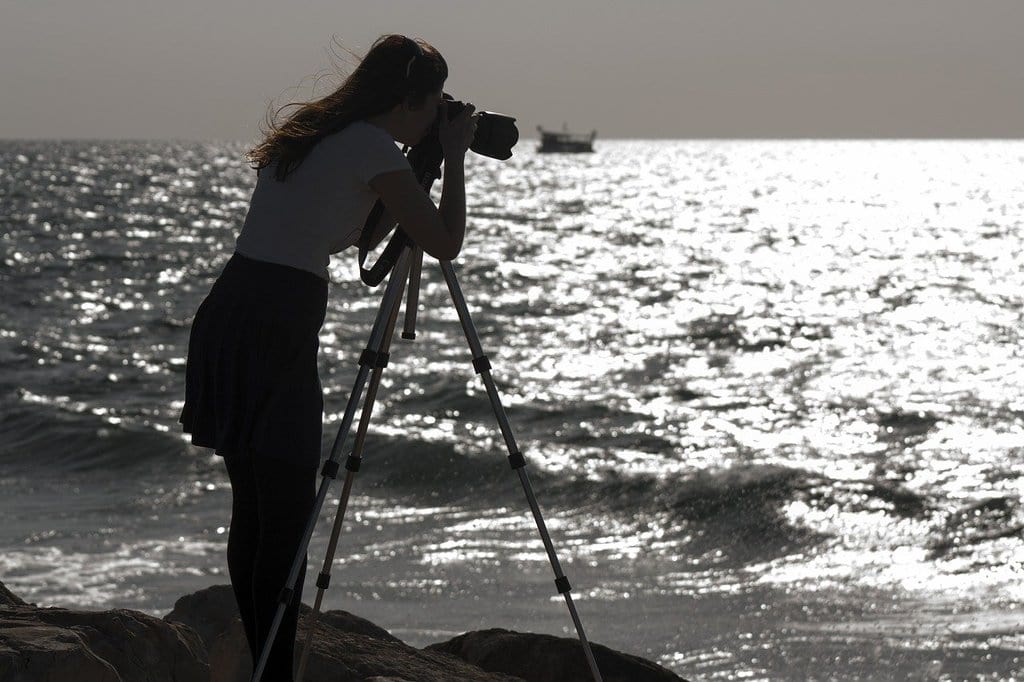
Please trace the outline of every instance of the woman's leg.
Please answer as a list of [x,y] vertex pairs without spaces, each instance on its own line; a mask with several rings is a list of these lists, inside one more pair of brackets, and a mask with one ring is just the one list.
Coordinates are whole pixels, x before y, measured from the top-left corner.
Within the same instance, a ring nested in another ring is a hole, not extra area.
[[[260,522],[260,536],[253,577],[253,589],[256,608],[257,633],[261,646],[266,639],[279,604],[279,595],[286,582],[315,502],[316,467],[299,467],[293,462],[253,455],[254,471],[257,485]],[[286,609],[269,657],[263,679],[267,682],[291,681],[293,673],[293,656],[296,634],[298,613],[306,567],[305,557],[295,585],[292,601]]]
[[254,662],[259,653],[253,587],[253,577],[259,541],[259,518],[257,488],[251,459],[228,454],[224,459],[232,488],[232,512],[227,549],[228,570],[244,630]]

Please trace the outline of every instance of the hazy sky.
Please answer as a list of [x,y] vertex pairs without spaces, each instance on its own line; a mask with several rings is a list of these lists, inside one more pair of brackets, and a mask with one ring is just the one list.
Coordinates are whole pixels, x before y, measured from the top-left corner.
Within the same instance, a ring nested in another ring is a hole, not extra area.
[[600,137],[1024,137],[1024,0],[503,0],[361,1],[321,0],[0,0],[0,138],[53,137],[253,139],[270,102],[309,97],[314,75],[331,72],[330,47],[333,39],[361,55],[381,33],[396,32],[427,39],[445,55],[452,72],[446,90],[482,108],[517,116],[524,137],[533,137],[537,125],[599,131]]

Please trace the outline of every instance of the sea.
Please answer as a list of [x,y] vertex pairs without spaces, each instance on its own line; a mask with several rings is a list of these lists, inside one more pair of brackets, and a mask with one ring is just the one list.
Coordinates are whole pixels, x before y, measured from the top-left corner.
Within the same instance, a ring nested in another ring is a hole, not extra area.
[[[699,680],[1024,680],[1024,363],[1021,350],[1024,297],[1024,140],[597,140],[594,154],[538,154],[533,140],[522,140],[506,162],[470,154],[467,163],[468,238],[454,267],[557,553],[589,639]],[[231,494],[222,459],[191,444],[179,428],[189,327],[196,309],[230,255],[255,182],[241,143],[154,141],[7,141],[0,142],[0,582],[38,605],[96,609],[129,608],[164,616],[181,595],[227,581],[225,554]],[[415,647],[486,627],[577,636],[528,505],[437,262],[426,258],[414,341],[394,338],[323,604],[368,618]],[[336,437],[384,290],[360,283],[354,251],[335,255],[319,363],[325,398],[324,454]],[[332,484],[311,544],[305,600],[311,604],[342,485]]]

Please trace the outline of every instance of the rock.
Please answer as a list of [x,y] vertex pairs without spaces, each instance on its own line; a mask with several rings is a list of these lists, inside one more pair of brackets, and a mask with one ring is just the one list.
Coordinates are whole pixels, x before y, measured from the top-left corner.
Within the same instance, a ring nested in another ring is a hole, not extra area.
[[176,601],[172,611],[164,616],[164,620],[185,624],[199,634],[201,638],[208,648],[217,636],[228,628],[232,619],[238,615],[234,594],[229,585],[216,585],[181,597]]
[[0,678],[8,682],[58,682],[64,680],[77,680],[93,682],[121,682],[122,679],[111,665],[94,654],[79,635],[64,628],[49,626],[36,622],[11,623],[9,614],[0,612]]
[[[428,646],[427,650],[452,654],[487,671],[512,674],[530,682],[589,682],[593,679],[579,640],[538,634],[527,634],[498,629],[492,629],[464,634],[446,642]],[[672,672],[645,659],[613,650],[598,644],[591,643],[591,648],[604,682],[678,682],[683,679]]]
[[[238,617],[237,606],[232,588],[228,585],[214,585],[178,599],[172,611],[165,616],[165,620],[183,623],[198,632],[208,647],[223,633],[227,630]],[[400,643],[398,639],[372,622],[342,610],[332,610],[320,613],[319,622],[336,629]],[[303,603],[300,607],[300,623],[312,613],[312,609]]]
[[27,606],[26,602],[11,592],[0,582],[0,606]]
[[[444,653],[416,649],[400,642],[387,641],[363,635],[318,628],[311,649],[310,660],[305,679],[309,682],[358,682],[376,678],[381,682],[450,682],[455,679],[461,682],[524,682],[521,678],[506,674],[485,671],[469,663]],[[300,621],[300,643],[304,635],[303,626]]]
[[[329,610],[321,613],[318,619],[317,633],[319,631],[321,624],[326,625],[337,630],[401,644],[402,642],[384,629],[367,620],[342,610]],[[312,614],[311,608],[303,604],[300,609],[300,627],[304,627],[305,622]]]
[[210,678],[205,648],[199,636],[189,628],[134,611],[120,610],[97,612],[52,608],[40,608],[26,604],[15,597],[14,603],[7,600],[0,608],[0,680],[7,682],[148,682],[201,682]]
[[[247,682],[251,675],[251,658],[230,586],[216,586],[182,597],[163,620],[142,613],[121,609],[99,612],[37,607],[24,602],[0,584],[0,681],[18,682]],[[591,676],[578,640],[500,630],[473,632],[420,650],[407,645],[373,623],[341,610],[324,612],[316,626],[305,682],[526,682],[589,682]],[[605,682],[678,682],[681,678],[649,661],[591,644]],[[301,608],[295,660],[300,657],[312,611],[305,606]]]
[[[407,645],[371,622],[347,612],[338,610],[321,613],[315,632],[305,678],[305,682],[362,682],[367,679],[382,682],[445,682],[455,679],[467,682],[523,682],[520,678],[498,673],[488,673],[456,657],[440,652],[423,651]],[[209,652],[210,682],[248,682],[252,673],[251,659],[231,587],[220,584],[180,598],[165,619],[191,627],[201,635]],[[301,609],[295,653],[297,664],[304,645],[311,609],[304,604]]]

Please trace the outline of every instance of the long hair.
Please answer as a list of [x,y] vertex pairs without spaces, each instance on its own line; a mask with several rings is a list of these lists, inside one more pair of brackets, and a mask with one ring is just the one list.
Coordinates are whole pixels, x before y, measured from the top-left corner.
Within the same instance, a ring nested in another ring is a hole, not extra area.
[[[282,181],[298,167],[316,144],[326,136],[341,130],[353,122],[386,112],[404,100],[417,105],[429,94],[439,91],[448,75],[447,63],[438,51],[426,42],[399,35],[384,35],[377,40],[355,69],[335,91],[317,100],[292,103],[279,108],[274,116],[269,118],[263,140],[246,154],[253,168],[261,169],[276,163],[275,178]],[[282,112],[290,107],[298,107],[290,115],[282,116]]]

